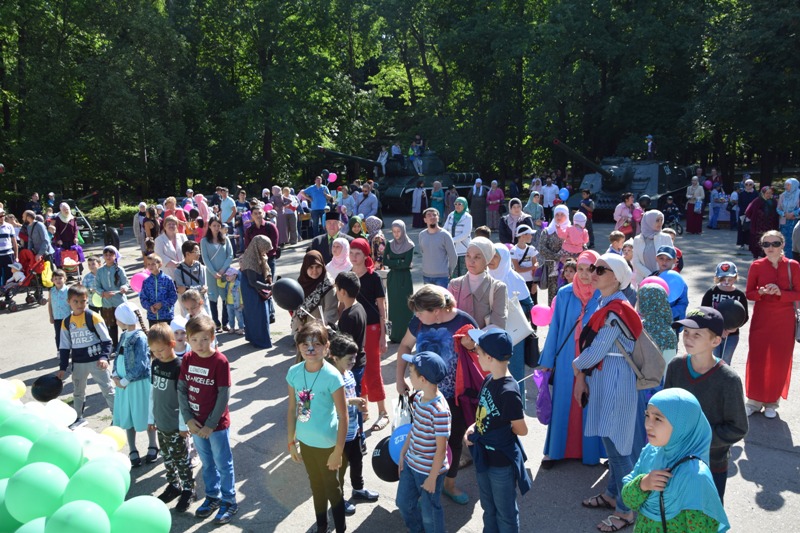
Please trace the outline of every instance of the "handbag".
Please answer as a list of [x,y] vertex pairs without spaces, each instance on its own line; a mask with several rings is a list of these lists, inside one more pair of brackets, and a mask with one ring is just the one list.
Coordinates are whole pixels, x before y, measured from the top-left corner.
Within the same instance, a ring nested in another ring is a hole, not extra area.
[[407,392],[394,400],[394,408],[392,424],[392,431],[404,425],[412,423],[412,412],[408,392]]
[[[507,311],[507,317],[505,330],[511,337],[513,346],[529,337],[533,333],[533,329],[530,323],[530,320],[526,318],[518,297],[516,294],[508,300]],[[493,300],[494,290],[490,285],[489,302],[490,309],[494,309]],[[490,316],[486,316],[486,323],[488,327],[490,324]]]
[[627,237],[631,237],[633,234],[633,227],[631,223],[626,222],[618,229]]
[[694,204],[694,213],[697,214],[701,214],[703,210],[703,205],[702,201],[696,200]]
[[[796,342],[800,342],[800,309],[798,309],[798,302],[793,302],[793,306],[795,317],[795,338]],[[793,292],[793,287],[791,269],[791,259],[787,264],[788,273],[789,281],[789,290]]]
[[551,377],[551,372],[547,370],[537,370],[533,371],[533,380],[538,390],[536,402],[536,414],[537,418],[541,424],[546,425],[550,423],[552,415],[552,399],[549,384]]

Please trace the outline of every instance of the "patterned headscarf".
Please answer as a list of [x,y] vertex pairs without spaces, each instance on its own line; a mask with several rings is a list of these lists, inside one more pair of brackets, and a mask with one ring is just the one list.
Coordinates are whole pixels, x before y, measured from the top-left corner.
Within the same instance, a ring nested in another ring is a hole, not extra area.
[[650,335],[659,347],[661,351],[677,349],[677,337],[672,327],[672,313],[666,291],[660,286],[656,284],[647,284],[641,286],[637,294],[637,307],[643,323],[644,328]]
[[270,240],[264,235],[256,235],[251,241],[240,259],[240,267],[241,271],[250,270],[262,275],[266,280],[271,274],[267,261],[267,253],[272,250],[272,245]]
[[368,217],[365,222],[367,228],[368,234],[368,239],[371,243],[375,237],[383,234],[382,229],[383,221],[379,218],[373,215]]

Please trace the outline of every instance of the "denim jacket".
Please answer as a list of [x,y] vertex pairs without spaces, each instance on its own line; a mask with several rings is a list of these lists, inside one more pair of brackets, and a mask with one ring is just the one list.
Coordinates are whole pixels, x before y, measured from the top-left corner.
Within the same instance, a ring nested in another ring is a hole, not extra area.
[[[121,357],[115,358],[114,363],[113,375],[117,376],[124,380],[123,383],[128,383],[145,379],[149,379],[151,370],[149,351],[146,334],[140,330],[136,330],[131,332],[125,331],[119,340],[118,353]],[[119,374],[119,364],[121,358],[124,362],[123,375]]]
[[226,281],[226,290],[225,303],[228,305],[234,305],[235,308],[239,308],[242,304],[241,285],[241,273],[239,273],[234,281]]

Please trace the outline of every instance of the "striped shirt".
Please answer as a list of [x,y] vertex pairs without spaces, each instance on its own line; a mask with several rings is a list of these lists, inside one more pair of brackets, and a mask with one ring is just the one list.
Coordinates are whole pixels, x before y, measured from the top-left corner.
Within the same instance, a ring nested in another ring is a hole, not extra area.
[[[602,370],[596,370],[587,379],[590,394],[584,428],[585,437],[597,436],[610,438],[620,455],[629,455],[632,449],[636,418],[637,399],[636,376],[620,352],[615,340],[619,340],[626,351],[631,354],[635,341],[626,337],[618,326],[611,324],[622,320],[615,314],[609,313],[606,323],[598,332],[590,347],[584,350],[574,361],[576,367],[585,371],[603,361]],[[624,294],[619,291],[609,297],[599,297],[598,310],[613,300],[626,300]]]
[[[422,401],[422,391],[418,391],[412,398],[413,418],[412,426],[409,437],[410,441],[406,457],[409,466],[415,471],[423,475],[430,474],[436,449],[436,437],[442,437],[449,438],[451,427],[451,415],[448,404],[443,395],[439,392],[436,397],[427,403]],[[449,470],[449,463],[445,454],[442,467],[438,473],[441,474]]]

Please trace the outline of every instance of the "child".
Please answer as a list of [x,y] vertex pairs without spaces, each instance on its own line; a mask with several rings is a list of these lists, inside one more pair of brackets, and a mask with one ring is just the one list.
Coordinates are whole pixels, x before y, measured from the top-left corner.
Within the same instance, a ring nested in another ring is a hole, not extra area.
[[713,429],[713,440],[710,444],[710,462],[706,461],[710,469],[720,500],[724,499],[731,445],[743,439],[749,429],[741,380],[732,368],[713,355],[714,349],[719,346],[724,329],[724,320],[719,312],[709,307],[701,307],[687,313],[687,318],[678,322],[684,326],[683,340],[687,355],[676,357],[668,364],[664,385],[665,389],[676,387],[687,390],[696,396],[704,414]]
[[663,210],[662,210],[665,218],[665,222],[676,221],[680,221],[681,215],[681,210],[679,206],[675,204],[672,196],[668,196]]
[[[645,416],[649,444],[644,447],[633,471],[624,478],[622,497],[626,505],[638,512],[635,531],[672,531],[722,532],[730,529],[726,513],[715,493],[708,465],[712,431],[698,401],[691,393],[679,388],[659,391],[650,399]],[[613,527],[612,516],[603,523],[609,527]]]
[[579,212],[573,215],[573,223],[566,231],[566,237],[562,244],[562,250],[567,253],[572,255],[580,254],[585,248],[589,241],[589,236],[588,232],[585,228],[586,222],[586,214]]
[[[737,267],[733,262],[725,261],[717,265],[714,281],[715,286],[707,290],[700,305],[717,309],[720,302],[726,299],[731,299],[739,301],[745,309],[745,324],[749,318],[748,302],[743,291],[736,288],[735,284],[738,279]],[[739,328],[732,330],[725,330],[721,344],[714,349],[714,355],[722,359],[730,366],[732,358],[739,341]]]
[[[363,472],[363,459],[358,421],[358,413],[367,411],[367,402],[365,398],[358,397],[356,390],[356,382],[351,370],[355,363],[359,348],[351,336],[346,333],[338,333],[331,339],[330,352],[331,363],[343,374],[345,395],[348,411],[348,425],[344,448],[344,455],[342,466],[339,470],[339,480],[340,486],[344,491],[344,478],[348,465],[350,466],[350,481],[353,489],[351,499],[355,499],[373,502],[377,501],[379,497],[378,493],[364,488]],[[345,501],[345,515],[351,515],[355,513],[355,505],[349,501]]]
[[154,253],[144,260],[151,275],[144,279],[139,297],[141,306],[147,310],[147,316],[150,327],[159,322],[170,323],[174,316],[174,307],[178,297],[173,280],[161,270],[162,264],[162,258]]
[[513,487],[518,484],[522,496],[531,488],[531,481],[526,472],[524,463],[527,459],[518,437],[526,435],[528,430],[524,417],[524,408],[518,384],[507,369],[512,355],[513,343],[509,334],[500,328],[490,328],[486,330],[472,329],[466,333],[477,344],[475,348],[481,368],[491,374],[484,382],[479,394],[479,400],[475,423],[467,431],[467,436],[476,468],[485,531],[519,531],[519,514]]
[[413,422],[401,452],[398,467],[400,477],[397,492],[396,502],[407,528],[411,531],[445,532],[444,513],[441,504],[441,496],[445,475],[450,466],[446,453],[447,444],[451,429],[451,413],[447,402],[438,389],[438,385],[447,375],[446,365],[440,356],[430,351],[424,351],[414,354],[403,354],[403,359],[411,364],[410,376],[412,385],[417,392],[412,396]]
[[517,242],[510,252],[510,256],[513,269],[520,274],[525,281],[531,295],[535,297],[537,291],[534,287],[533,275],[537,265],[537,260],[538,252],[535,247],[530,244],[534,234],[534,230],[527,225],[523,224],[518,226],[516,230]]
[[[673,287],[670,287],[670,306],[672,310],[674,320],[680,320],[685,318],[688,305],[688,286],[684,279],[682,277],[675,283],[680,287],[677,299],[673,299],[675,295],[672,293]],[[652,273],[651,275],[659,276],[666,271],[673,270],[676,260],[676,252],[673,246],[660,246],[656,252],[656,261],[658,265],[658,270]]]
[[84,424],[83,414],[86,385],[90,374],[100,387],[109,408],[114,413],[114,389],[108,362],[112,349],[112,341],[105,323],[100,315],[86,308],[88,301],[88,291],[81,285],[73,285],[68,290],[68,301],[71,311],[70,317],[62,322],[60,345],[60,361],[58,378],[63,380],[72,357],[73,407],[76,411],[77,417],[74,427]]
[[152,238],[147,238],[146,240],[145,238],[145,243],[144,258],[146,258],[155,253],[155,240]]
[[[148,452],[144,461],[149,464],[155,462],[158,458],[159,449],[156,444],[156,432],[148,427],[148,412],[150,400],[150,374],[151,366],[146,333],[140,312],[127,302],[115,308],[115,315],[118,325],[123,331],[119,341],[118,354],[114,361],[112,378],[117,388],[116,395],[116,407],[113,414],[113,425],[126,430],[130,453],[129,456],[132,467],[139,467],[142,462],[136,447],[136,431],[147,431],[149,442]],[[137,323],[141,324],[142,330],[137,330]]]
[[491,230],[488,226],[484,225],[484,226],[477,227],[475,230],[475,237],[486,237],[486,238],[491,240]]
[[177,357],[182,357],[189,349],[186,339],[186,325],[189,320],[179,315],[174,317],[170,324],[170,328],[173,333],[175,341],[174,350]]
[[174,277],[174,281],[178,294],[182,294],[189,289],[194,289],[200,292],[205,299],[208,289],[206,282],[206,268],[200,261],[200,246],[197,242],[191,241],[187,241],[182,244],[181,249],[184,259],[177,267]]
[[152,387],[148,423],[148,431],[156,431],[160,448],[160,452],[163,457],[168,485],[159,497],[165,504],[181,496],[175,508],[176,512],[183,513],[196,498],[195,485],[187,445],[188,429],[180,413],[177,386],[182,361],[175,353],[175,339],[172,329],[164,323],[157,323],[151,327],[147,334],[148,345],[154,357],[152,364]]
[[617,230],[613,230],[609,235],[610,245],[606,253],[613,253],[619,255],[623,255],[622,247],[625,241],[625,234]]
[[228,406],[231,382],[230,367],[227,358],[220,352],[212,347],[215,336],[215,324],[209,316],[202,315],[191,318],[185,326],[192,350],[183,357],[178,384],[180,410],[202,461],[202,472],[206,495],[205,501],[194,511],[197,518],[206,518],[218,509],[214,522],[219,525],[229,523],[238,510],[236,499],[234,465],[229,439],[230,416]]
[[189,212],[188,218],[189,218],[187,225],[185,230],[187,237],[190,241],[197,242],[198,240],[196,237],[196,229],[198,224],[199,212],[196,208],[192,208]]
[[89,272],[84,275],[81,283],[87,288],[89,296],[89,308],[96,313],[100,313],[102,306],[102,299],[100,295],[96,290],[96,277],[100,264],[100,259],[95,256],[91,256],[87,259],[87,263]]
[[629,239],[624,241],[622,249],[622,254],[625,259],[628,263],[632,270],[633,248],[634,248],[633,239]]
[[[245,333],[244,326],[245,328],[243,312],[244,306],[241,290],[241,283],[239,275],[239,271],[235,268],[228,268],[225,274],[226,277],[225,300],[227,307],[228,326],[232,333],[242,335]],[[235,329],[238,321],[239,328]]]
[[661,231],[671,237],[676,253],[676,264],[672,269],[680,273],[684,266],[684,262],[682,252],[679,248],[675,246],[676,233],[674,229],[670,228],[665,228]]
[[60,344],[61,332],[61,327],[63,320],[69,317],[71,310],[68,301],[68,288],[66,284],[67,277],[65,271],[58,269],[53,272],[52,277],[53,286],[50,290],[50,297],[48,301],[48,310],[50,323],[54,325],[55,341],[58,357]]
[[288,447],[292,460],[297,463],[302,462],[305,466],[311,485],[318,532],[327,532],[327,501],[331,504],[336,533],[345,532],[345,508],[342,489],[336,473],[342,466],[345,441],[349,425],[343,379],[341,373],[325,361],[329,348],[328,334],[324,326],[316,322],[309,322],[298,331],[295,338],[297,348],[304,361],[293,365],[289,370],[286,378],[289,386],[288,417]]
[[[198,316],[211,316],[209,310],[205,304],[207,303],[203,296],[198,290],[193,289],[189,289],[180,295],[180,302],[186,314],[187,321]],[[212,342],[212,347],[216,348],[223,344],[215,338]],[[191,351],[191,346],[188,347]]]
[[12,275],[7,281],[0,291],[0,296],[5,296],[10,291],[15,289],[24,281],[25,277],[21,263],[15,262],[9,265]]
[[117,263],[120,256],[115,246],[106,246],[103,250],[103,259],[105,263],[98,271],[96,275],[96,291],[102,296],[102,308],[101,313],[104,320],[108,326],[110,335],[115,347],[118,341],[118,330],[114,314],[115,308],[127,301],[126,293],[128,292],[128,280],[124,270]]
[[564,264],[562,271],[563,282],[562,286],[573,282],[574,277],[577,272],[577,262],[573,259],[568,259]]

